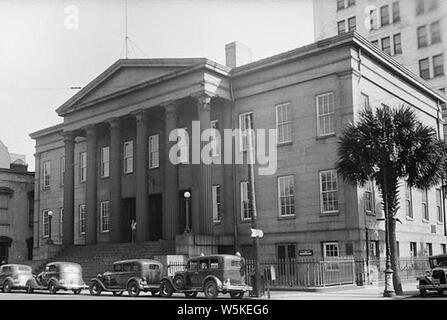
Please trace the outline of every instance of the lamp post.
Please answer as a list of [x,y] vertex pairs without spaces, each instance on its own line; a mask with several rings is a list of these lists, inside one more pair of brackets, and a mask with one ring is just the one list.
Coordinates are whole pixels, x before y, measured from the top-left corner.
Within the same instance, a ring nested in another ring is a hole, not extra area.
[[185,193],[184,191],[185,205],[185,221],[186,219],[185,225],[186,223],[184,233],[190,233],[190,220],[189,207],[189,203],[191,195],[192,194],[188,191],[186,191]]
[[51,211],[48,212],[49,226],[49,238],[47,242],[49,244],[53,244],[53,242],[51,238],[52,230],[52,222],[53,212]]

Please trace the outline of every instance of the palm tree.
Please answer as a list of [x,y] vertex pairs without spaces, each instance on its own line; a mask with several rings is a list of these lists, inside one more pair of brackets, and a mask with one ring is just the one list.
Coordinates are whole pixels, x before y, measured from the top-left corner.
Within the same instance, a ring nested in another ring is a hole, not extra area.
[[392,109],[387,106],[378,107],[374,112],[370,106],[361,111],[357,123],[351,123],[347,126],[338,142],[338,156],[337,169],[338,173],[347,184],[364,186],[367,181],[374,180],[378,186],[382,196],[382,206],[385,213],[385,226],[388,237],[387,246],[387,261],[393,272],[393,284],[395,292],[399,295],[403,294],[397,267],[396,216],[399,205],[398,189],[400,180],[405,179],[409,186],[426,189],[439,184],[443,175],[442,171],[444,143],[436,138],[436,130],[419,122],[411,108],[402,104],[398,109]]

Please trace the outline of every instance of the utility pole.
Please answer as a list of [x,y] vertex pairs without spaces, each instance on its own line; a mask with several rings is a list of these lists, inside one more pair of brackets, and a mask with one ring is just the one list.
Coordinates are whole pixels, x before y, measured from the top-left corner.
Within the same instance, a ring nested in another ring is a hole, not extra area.
[[[257,216],[256,197],[255,193],[254,172],[254,158],[252,124],[252,114],[246,116],[246,125],[248,152],[247,156],[248,160],[249,189],[250,191],[249,206],[252,210],[251,215],[251,229],[257,229]],[[258,298],[262,296],[261,291],[261,270],[259,252],[259,237],[255,236],[253,239],[254,254],[255,262],[255,293]]]

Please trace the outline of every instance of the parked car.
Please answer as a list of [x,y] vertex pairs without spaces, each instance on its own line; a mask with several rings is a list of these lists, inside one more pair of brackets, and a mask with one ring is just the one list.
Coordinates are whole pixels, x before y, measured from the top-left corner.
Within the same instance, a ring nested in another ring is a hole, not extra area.
[[102,291],[106,291],[111,292],[115,295],[121,295],[124,291],[128,291],[129,296],[134,297],[138,296],[141,291],[148,292],[155,296],[160,292],[160,287],[161,279],[167,274],[166,269],[162,263],[158,261],[149,259],[134,259],[130,260],[118,261],[113,263],[113,271],[99,274],[94,278],[90,280],[89,288],[91,295],[100,295]]
[[232,298],[242,298],[246,292],[253,289],[246,284],[245,263],[245,259],[238,255],[210,255],[208,256],[202,256],[189,259],[186,266],[186,270],[177,272],[173,277],[168,277],[162,280],[162,296],[166,291],[168,294],[171,286],[175,291],[184,293],[186,297],[195,298],[199,292],[203,292],[207,298],[216,298],[219,293],[225,294],[229,293]]
[[447,254],[438,255],[429,257],[429,263],[431,270],[428,270],[426,275],[421,277],[417,277],[418,283],[418,288],[422,297],[425,297],[429,290],[433,291],[437,291],[439,294],[443,294],[447,289],[447,285],[446,281],[447,275]]
[[46,264],[44,271],[27,281],[27,289],[28,293],[32,293],[36,290],[48,290],[52,294],[56,294],[60,289],[65,291],[70,290],[75,294],[79,294],[83,288],[86,288],[82,276],[82,268],[79,264],[70,262],[54,262]]
[[26,290],[27,286],[26,285],[27,281],[33,278],[32,269],[30,266],[18,264],[5,264],[0,267],[0,288],[3,292],[8,293],[14,290]]

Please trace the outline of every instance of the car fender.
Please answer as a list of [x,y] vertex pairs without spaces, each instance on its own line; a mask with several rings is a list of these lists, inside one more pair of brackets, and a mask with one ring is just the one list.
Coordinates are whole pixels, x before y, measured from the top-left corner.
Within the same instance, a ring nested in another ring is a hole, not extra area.
[[98,278],[92,278],[91,280],[90,278],[90,283],[96,282],[101,286],[103,290],[108,290],[102,281]]
[[136,276],[129,278],[126,283],[126,288],[128,287],[129,283],[133,281],[137,282],[137,284],[140,284],[140,281],[143,279],[139,277],[134,277]]
[[59,279],[55,277],[51,277],[48,281],[48,286],[46,287],[50,288],[49,287],[52,282],[55,283],[56,287],[64,286],[59,283]]
[[204,288],[206,282],[210,280],[211,280],[215,281],[217,285],[219,290],[221,290],[223,285],[222,281],[220,279],[213,275],[209,275],[206,277],[205,278],[202,283],[202,287]]
[[428,284],[432,284],[432,278],[426,277],[419,277],[416,279],[420,282],[423,281],[427,283]]
[[160,281],[160,286],[164,280],[165,281],[169,282],[174,289],[175,291],[175,289],[173,281],[173,277],[169,276],[165,276],[167,277],[163,277]]
[[11,276],[7,276],[3,281],[1,284],[2,288],[3,286],[6,282],[11,281],[13,284],[13,278]]
[[27,280],[26,284],[30,283],[28,284],[30,284],[32,289],[36,289],[39,285],[35,277],[31,277],[31,278]]

